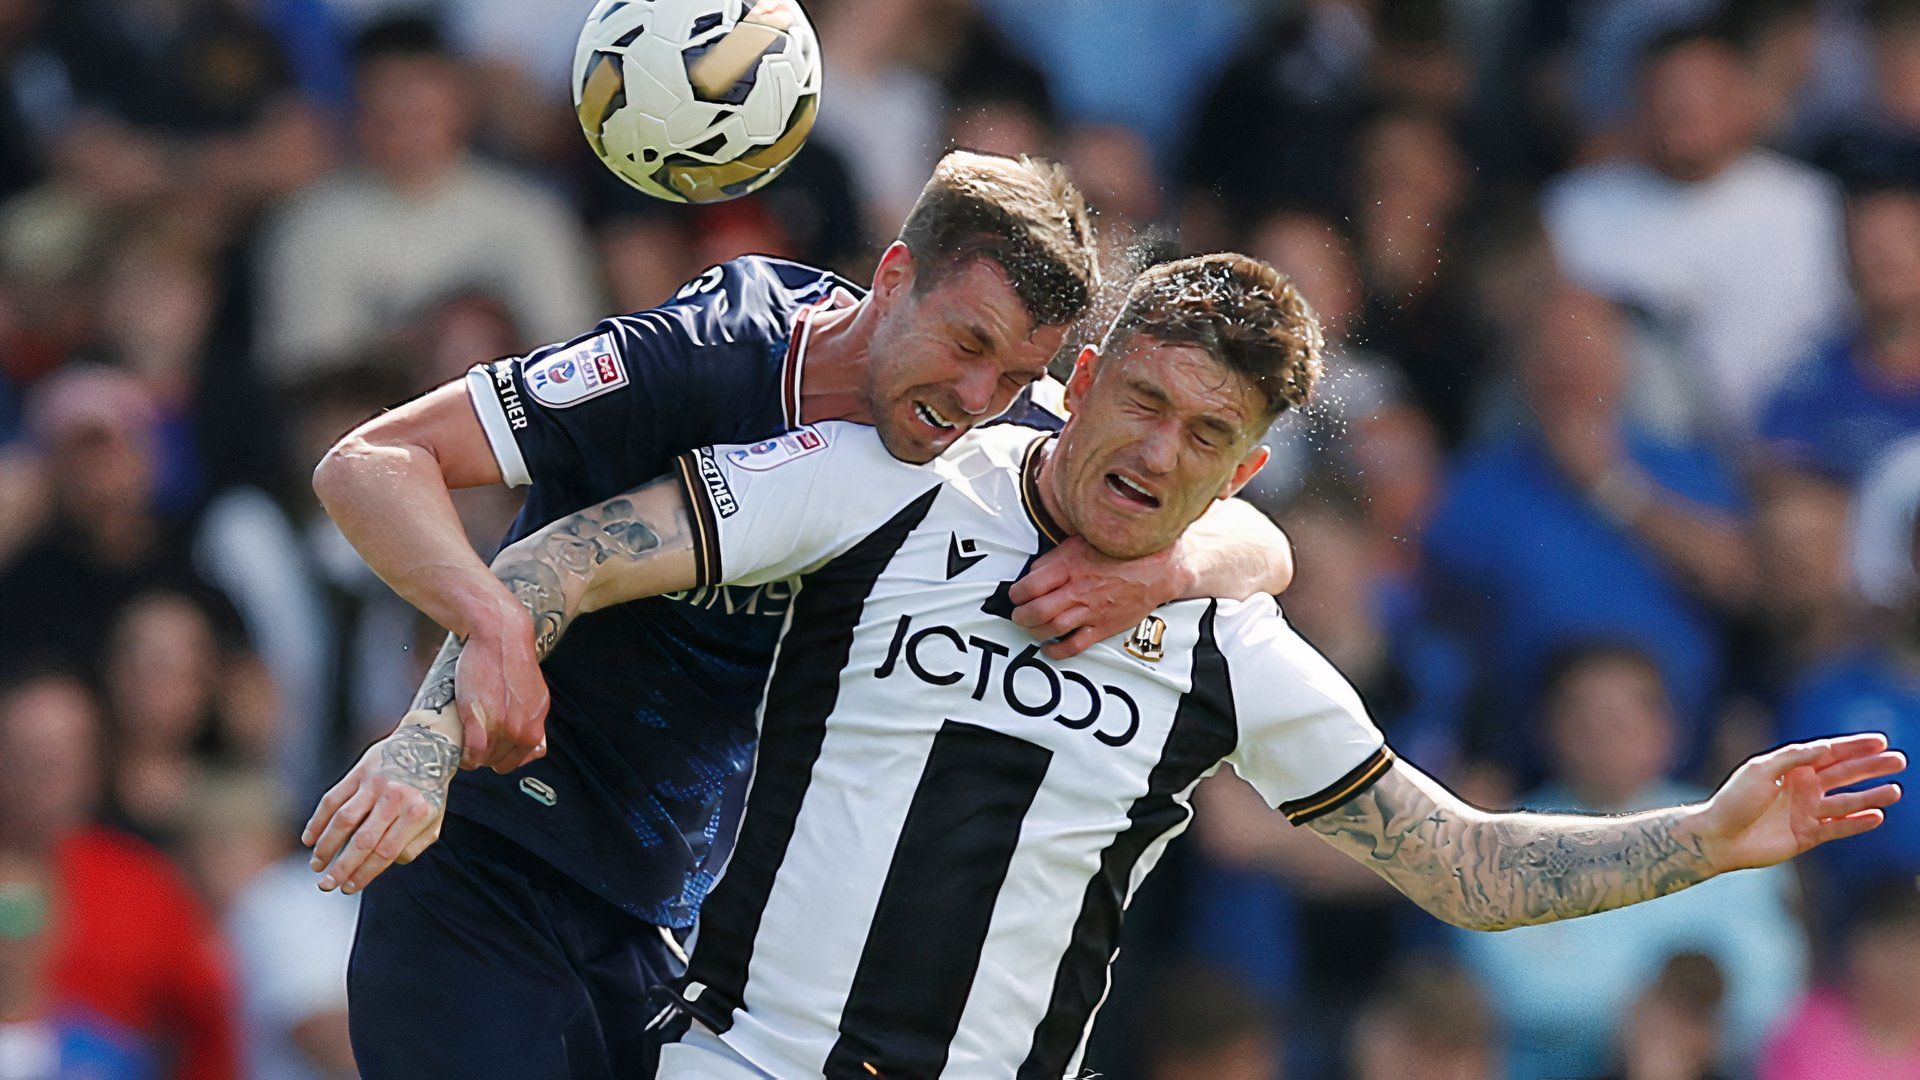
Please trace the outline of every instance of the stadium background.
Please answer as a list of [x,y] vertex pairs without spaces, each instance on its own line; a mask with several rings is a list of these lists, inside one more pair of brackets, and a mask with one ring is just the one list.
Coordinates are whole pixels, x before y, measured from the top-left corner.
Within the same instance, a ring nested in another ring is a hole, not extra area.
[[[1288,423],[1256,498],[1289,528],[1299,554],[1288,614],[1356,682],[1399,749],[1485,804],[1617,810],[1693,797],[1742,755],[1789,737],[1880,727],[1908,747],[1920,725],[1920,629],[1913,563],[1920,427],[1920,4],[1910,0],[811,0],[828,63],[821,125],[790,172],[754,198],[698,210],[647,203],[598,169],[570,114],[566,77],[581,0],[0,0],[0,1011],[0,1075],[27,1075],[51,1036],[105,1076],[139,1075],[308,1077],[347,1076],[342,975],[354,902],[315,891],[292,842],[297,814],[405,704],[437,634],[374,580],[324,519],[305,482],[321,450],[350,424],[483,360],[577,333],[604,312],[650,306],[709,263],[756,250],[866,274],[943,146],[1046,154],[1069,162],[1096,205],[1112,267],[1161,253],[1240,247],[1297,275],[1335,341],[1322,403]],[[1718,881],[1675,900],[1566,926],[1475,936],[1450,931],[1280,821],[1231,775],[1207,783],[1194,829],[1139,898],[1089,1064],[1114,1078],[1920,1077],[1920,819],[1899,808],[1881,832],[1781,870]],[[509,492],[461,497],[476,545],[488,551],[514,507]]]

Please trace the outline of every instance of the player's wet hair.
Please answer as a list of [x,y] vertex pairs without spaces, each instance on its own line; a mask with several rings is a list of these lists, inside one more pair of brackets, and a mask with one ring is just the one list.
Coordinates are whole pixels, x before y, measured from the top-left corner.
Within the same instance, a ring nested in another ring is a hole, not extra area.
[[1120,313],[1101,342],[1102,353],[1112,357],[1135,336],[1145,336],[1162,343],[1199,346],[1230,369],[1251,381],[1265,396],[1268,422],[1290,407],[1304,407],[1322,370],[1324,341],[1318,317],[1289,278],[1261,260],[1234,252],[1184,258],[1150,267],[1135,280]]
[[973,260],[988,259],[1002,268],[1025,309],[1038,325],[1053,326],[1072,322],[1088,308],[1099,286],[1093,231],[1085,201],[1063,166],[1024,156],[1016,159],[956,150],[940,160],[898,235],[915,259],[915,293],[923,292]]

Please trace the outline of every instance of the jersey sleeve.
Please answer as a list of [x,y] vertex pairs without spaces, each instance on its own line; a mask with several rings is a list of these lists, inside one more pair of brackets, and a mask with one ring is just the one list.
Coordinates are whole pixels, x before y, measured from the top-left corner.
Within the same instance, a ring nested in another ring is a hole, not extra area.
[[1219,635],[1227,659],[1239,736],[1228,762],[1295,825],[1302,824],[1335,809],[1367,789],[1390,768],[1394,757],[1356,691],[1340,672],[1287,624],[1272,598],[1257,597],[1234,606],[1222,602]]
[[805,426],[755,444],[703,448],[679,456],[676,469],[688,501],[700,584],[757,584],[801,574],[844,552],[913,500],[939,486],[940,478],[932,467],[904,463],[888,455],[872,428],[849,423],[832,422]]
[[733,297],[747,288],[746,270],[725,263],[700,275],[659,308],[605,319],[584,335],[528,353],[476,366],[466,374],[467,392],[507,485],[521,486],[548,478],[566,480],[580,477],[593,462],[622,475],[654,475],[668,455],[713,441],[711,429],[695,422],[717,412],[740,411],[753,390],[739,379],[762,366],[749,360],[768,345],[723,332],[723,326],[740,320]]

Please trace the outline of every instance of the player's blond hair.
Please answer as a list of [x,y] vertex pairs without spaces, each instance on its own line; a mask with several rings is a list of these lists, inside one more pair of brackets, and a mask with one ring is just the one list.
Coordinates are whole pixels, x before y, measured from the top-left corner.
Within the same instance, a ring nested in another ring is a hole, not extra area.
[[1147,268],[1132,285],[1123,307],[1101,343],[1102,352],[1111,357],[1135,335],[1165,343],[1198,345],[1227,367],[1249,379],[1265,396],[1269,420],[1290,407],[1304,407],[1322,371],[1324,340],[1317,316],[1290,278],[1263,261],[1237,253],[1217,253],[1172,261]]
[[1024,156],[1017,159],[956,150],[942,157],[898,235],[915,259],[915,292],[929,288],[972,261],[985,258],[1001,267],[1030,317],[1039,325],[1064,325],[1086,311],[1100,285],[1092,229],[1085,201],[1064,166]]

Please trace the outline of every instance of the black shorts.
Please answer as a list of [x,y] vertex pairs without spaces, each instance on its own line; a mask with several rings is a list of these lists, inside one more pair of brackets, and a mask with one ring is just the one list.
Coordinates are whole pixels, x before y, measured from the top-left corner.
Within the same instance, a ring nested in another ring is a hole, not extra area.
[[440,840],[411,865],[391,867],[364,892],[348,978],[351,1037],[358,1065],[365,1080],[628,1078],[653,1076],[658,1057],[658,1038],[647,1027],[660,1010],[654,991],[680,974],[681,966],[662,930],[615,907],[519,846],[476,824],[449,814]]

